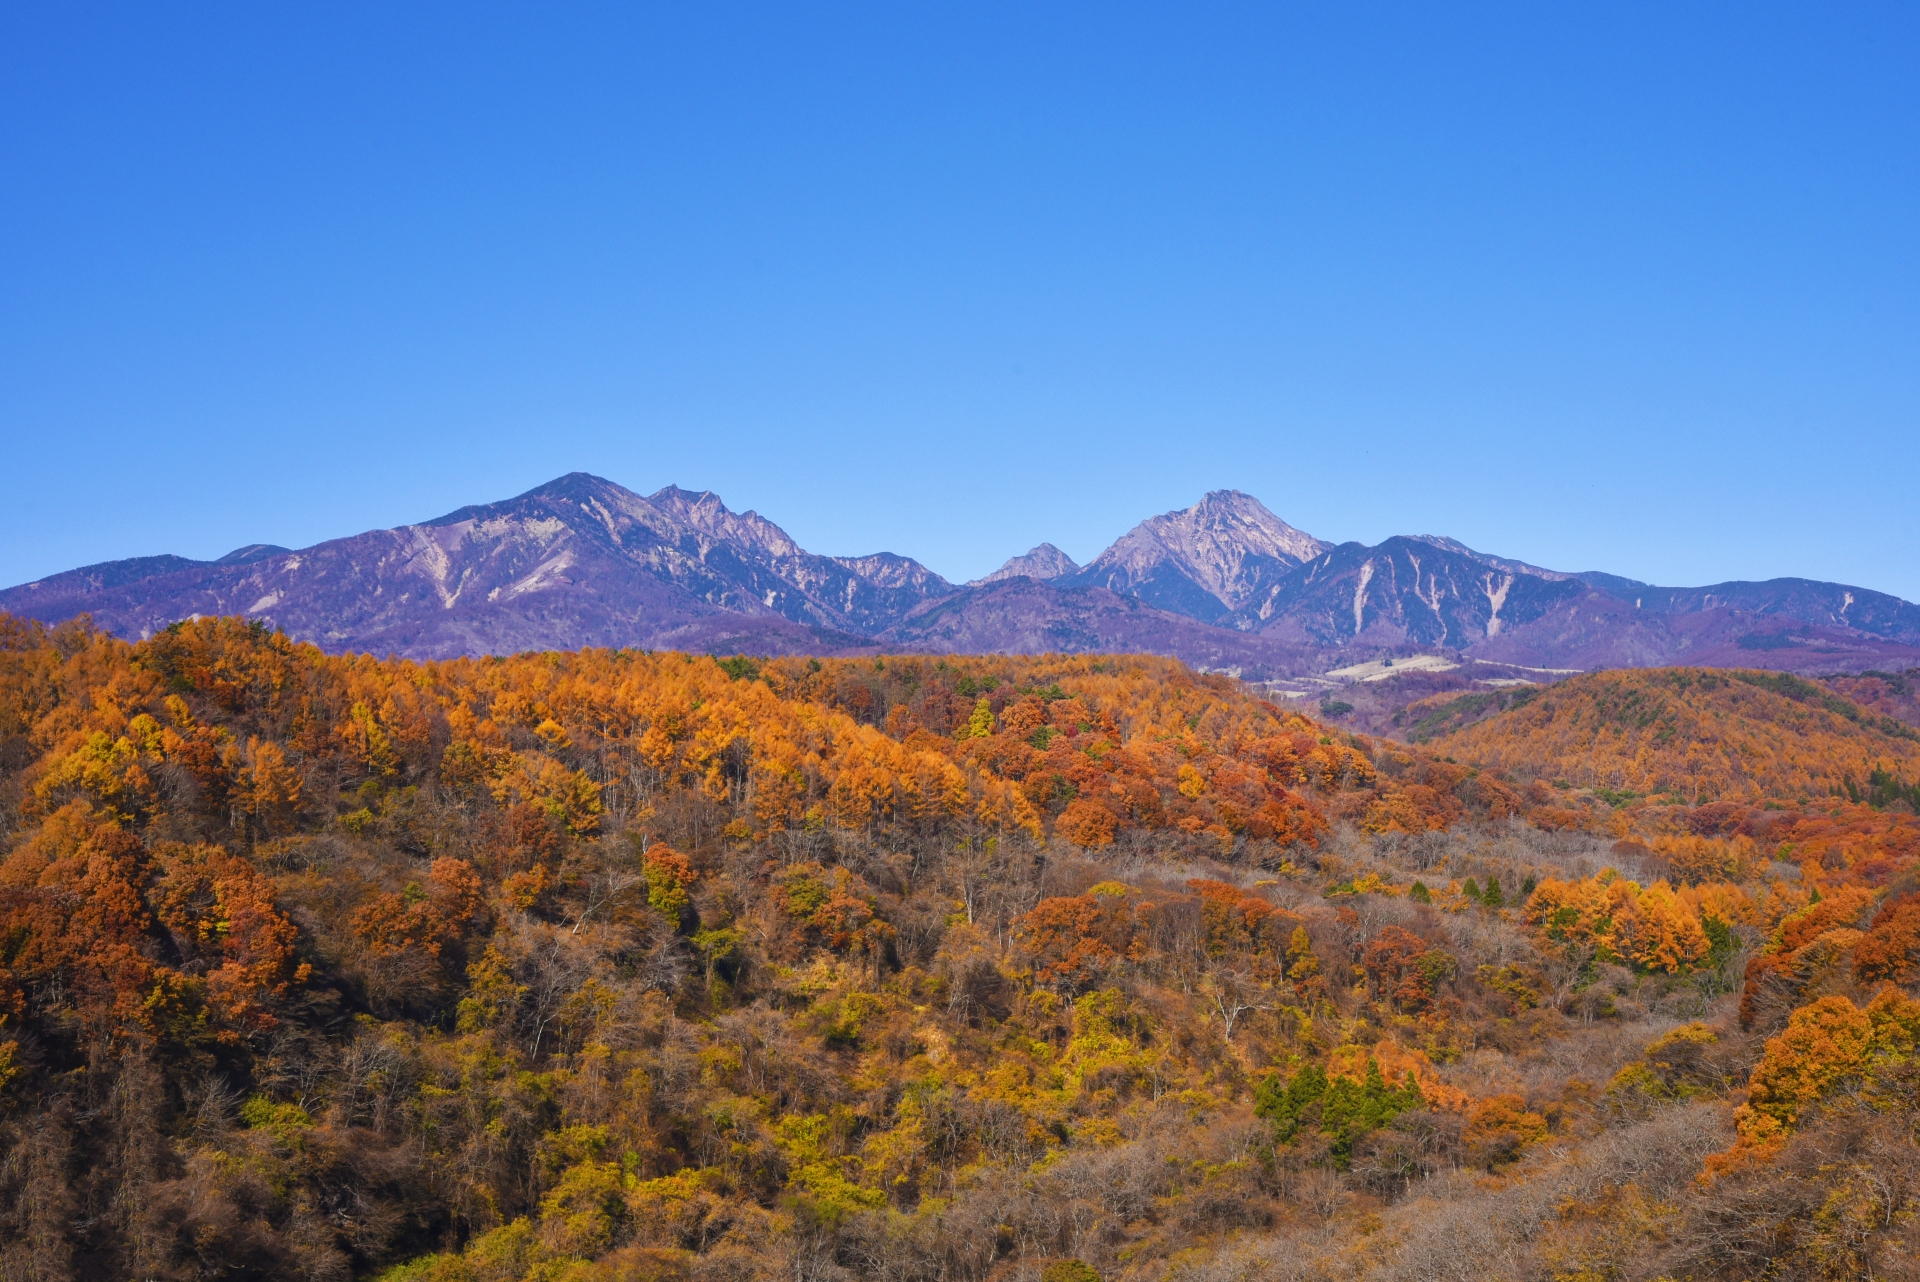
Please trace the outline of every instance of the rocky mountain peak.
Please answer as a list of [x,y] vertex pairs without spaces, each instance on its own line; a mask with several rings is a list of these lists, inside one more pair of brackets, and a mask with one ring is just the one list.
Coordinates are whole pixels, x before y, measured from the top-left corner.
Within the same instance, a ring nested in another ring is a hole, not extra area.
[[1151,519],[1142,526],[1150,526],[1173,547],[1183,540],[1186,553],[1200,565],[1213,553],[1224,565],[1235,552],[1267,555],[1299,565],[1333,546],[1287,524],[1251,495],[1232,490],[1209,491],[1195,507]]
[[1044,581],[1059,578],[1076,572],[1081,568],[1064,552],[1050,543],[1043,542],[1022,555],[1009,558],[999,569],[973,582],[970,587],[1017,577],[1027,577]]
[[667,486],[646,499],[648,503],[680,524],[708,538],[777,558],[792,558],[806,554],[783,529],[752,511],[733,513],[713,491],[692,492],[676,486]]
[[1332,546],[1287,524],[1251,495],[1231,490],[1212,491],[1191,507],[1147,519],[1123,536],[1075,578],[1122,591],[1138,591],[1157,582],[1162,593],[1179,591],[1186,584],[1218,602],[1223,613],[1242,609],[1273,577],[1328,550]]
[[[524,502],[530,500],[542,500],[549,503],[570,503],[590,506],[595,501],[614,506],[623,507],[641,501],[640,496],[616,483],[586,472],[575,471],[530,489],[511,502]],[[481,505],[496,508],[500,504]]]

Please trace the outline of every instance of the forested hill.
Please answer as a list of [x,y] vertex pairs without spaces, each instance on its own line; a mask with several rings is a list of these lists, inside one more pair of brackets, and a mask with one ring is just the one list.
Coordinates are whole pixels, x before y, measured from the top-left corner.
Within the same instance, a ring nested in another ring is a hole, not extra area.
[[[1588,674],[1551,686],[1497,696],[1512,710],[1431,741],[1432,746],[1465,762],[1555,779],[1634,798],[1663,794],[1692,803],[1789,799],[1803,805],[1814,799],[1841,796],[1857,801],[1883,777],[1920,781],[1920,729],[1888,714],[1860,706],[1826,686],[1787,674],[1747,670],[1659,669]],[[1429,732],[1444,729],[1450,700],[1432,708]]]
[[139,642],[0,619],[0,1278],[775,1279],[963,1279],[1895,1276],[1911,1253],[1920,933],[1918,792],[1896,762],[1876,792],[1688,802],[1555,778],[1552,760],[1478,769],[1454,753],[1350,737],[1166,659],[1085,656],[746,660],[610,649],[417,663],[330,655],[241,620],[198,620]]

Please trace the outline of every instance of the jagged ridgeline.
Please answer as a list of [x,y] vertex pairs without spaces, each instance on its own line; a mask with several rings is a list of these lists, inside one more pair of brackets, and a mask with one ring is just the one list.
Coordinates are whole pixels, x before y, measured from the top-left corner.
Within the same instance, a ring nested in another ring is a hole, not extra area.
[[[0,618],[0,1278],[889,1279],[1535,1276],[1885,1276],[1906,1248],[1912,1140],[1920,827],[1906,758],[1866,759],[1867,734],[1907,744],[1851,702],[1816,744],[1857,787],[1807,800],[1729,789],[1710,805],[1558,777],[1558,756],[1482,767],[1446,737],[1422,749],[1349,736],[1173,661],[1140,656],[753,658],[607,649],[426,662],[329,655],[242,620],[200,619],[132,645],[73,623],[53,629]],[[1537,699],[1477,724],[1507,750],[1541,731]],[[1757,685],[1695,686],[1689,708],[1748,699]],[[1763,690],[1803,713],[1815,690]]]
[[1478,552],[1448,537],[1417,536],[1335,546],[1290,526],[1252,496],[1227,489],[1140,523],[1085,566],[1045,543],[973,583],[957,584],[894,552],[841,557],[810,553],[758,512],[732,512],[715,493],[668,486],[646,497],[587,473],[570,473],[506,501],[464,507],[436,519],[329,540],[300,550],[254,543],[211,562],[163,554],[95,564],[0,589],[0,608],[54,625],[83,615],[123,639],[145,639],[179,618],[242,614],[336,652],[368,651],[422,659],[603,645],[749,654],[1148,652],[1250,677],[1295,677],[1418,652],[1450,671],[1462,661],[1495,665],[1478,675],[1646,666],[1684,658],[1689,664],[1820,673],[1908,667],[1920,660],[1920,607],[1861,587],[1793,579],[1664,589],[1606,573],[1570,574]]

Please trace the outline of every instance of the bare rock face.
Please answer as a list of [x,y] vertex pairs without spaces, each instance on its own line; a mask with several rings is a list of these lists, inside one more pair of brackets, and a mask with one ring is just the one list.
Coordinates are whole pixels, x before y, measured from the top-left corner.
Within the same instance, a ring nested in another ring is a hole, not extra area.
[[1212,623],[1233,624],[1236,616],[1269,585],[1300,564],[1326,551],[1329,545],[1288,525],[1248,494],[1226,490],[1210,492],[1195,506],[1148,519],[1117,541],[1090,564],[1066,581],[1073,586],[1098,586],[1137,597],[1153,605]]
[[1084,568],[1047,543],[960,589],[912,559],[891,553],[839,557],[811,554],[757,512],[732,512],[716,494],[670,487],[645,497],[599,478],[576,472],[506,501],[465,508],[434,520],[293,549],[251,544],[213,562],[154,555],[84,567],[0,592],[0,609],[55,624],[85,612],[109,632],[138,639],[191,615],[248,615],[333,651],[366,650],[424,658],[588,646],[636,646],[730,653],[841,653],[875,651],[1129,651],[1168,654],[1204,667],[1261,677],[1322,671],[1381,655],[1414,652],[1552,671],[1680,663],[1825,673],[1920,666],[1920,606],[1858,587],[1796,579],[1668,589],[1602,573],[1567,574],[1480,552],[1448,538],[1415,536],[1333,546],[1289,526],[1248,495],[1217,490],[1192,507],[1145,520]]
[[1065,553],[1050,543],[1042,543],[1023,555],[1010,558],[996,571],[967,585],[973,587],[1017,577],[1025,577],[1045,582],[1075,573],[1081,568]]

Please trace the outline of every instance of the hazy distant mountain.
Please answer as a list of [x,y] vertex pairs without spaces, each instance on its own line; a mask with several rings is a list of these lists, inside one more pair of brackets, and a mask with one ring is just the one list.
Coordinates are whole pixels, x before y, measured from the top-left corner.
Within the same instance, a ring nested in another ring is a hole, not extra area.
[[980,579],[972,581],[968,586],[978,586],[1017,577],[1027,577],[1042,581],[1053,580],[1076,572],[1080,567],[1065,553],[1050,543],[1042,543],[1025,554],[1008,559],[999,569]]
[[1670,616],[1719,609],[1802,620],[1812,625],[1845,628],[1884,637],[1913,637],[1920,634],[1920,607],[1890,595],[1856,587],[1796,578],[1782,578],[1758,582],[1732,581],[1701,588],[1664,588],[1610,575],[1593,573],[1574,576],[1622,601],[1632,601],[1635,608]]
[[1199,665],[1267,676],[1323,670],[1382,654],[1421,651],[1530,667],[1568,669],[1681,663],[1828,672],[1920,665],[1920,607],[1868,589],[1796,579],[1667,589],[1600,572],[1569,574],[1479,552],[1444,536],[1410,536],[1333,546],[1293,528],[1245,493],[1214,491],[1192,507],[1144,520],[1084,568],[1047,543],[960,588],[910,558],[889,553],[843,558],[809,553],[757,512],[733,513],[715,494],[669,487],[647,497],[578,472],[503,502],[464,508],[433,521],[339,539],[296,551],[253,544],[212,562],[156,555],[89,566],[0,592],[0,608],[54,623],[84,612],[115,634],[139,638],[191,614],[248,614],[327,648],[436,656],[603,644],[733,652],[1133,650],[1177,655]]
[[1454,540],[1397,536],[1378,545],[1342,544],[1276,582],[1250,611],[1261,634],[1295,645],[1383,650],[1444,649],[1477,659],[1556,669],[1646,666],[1680,663],[1829,672],[1920,663],[1920,607],[1866,589],[1788,579],[1687,589],[1661,588],[1606,574],[1570,575],[1472,551]]
[[1199,666],[1270,676],[1306,670],[1314,666],[1314,651],[1286,641],[1212,626],[1101,587],[1065,587],[1023,575],[972,587],[921,606],[878,638],[888,649],[943,653],[1141,652],[1174,655]]

